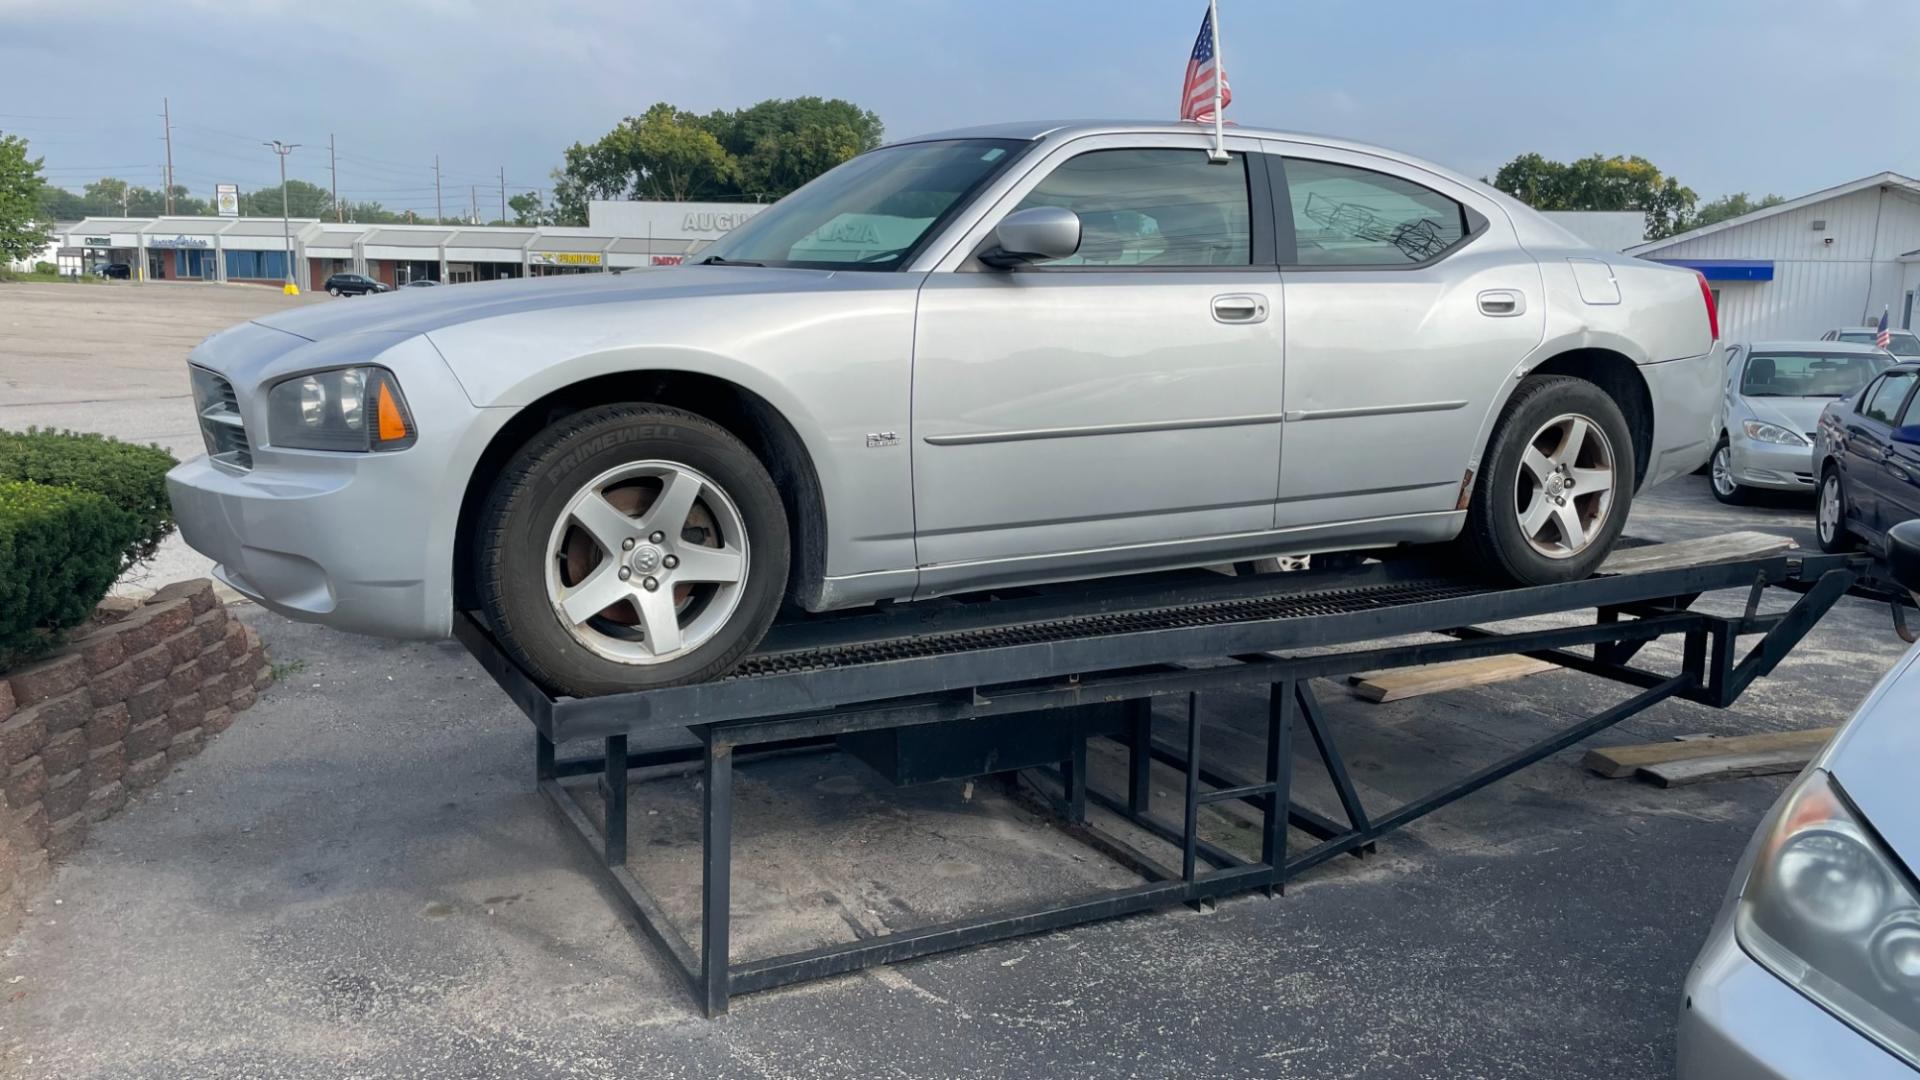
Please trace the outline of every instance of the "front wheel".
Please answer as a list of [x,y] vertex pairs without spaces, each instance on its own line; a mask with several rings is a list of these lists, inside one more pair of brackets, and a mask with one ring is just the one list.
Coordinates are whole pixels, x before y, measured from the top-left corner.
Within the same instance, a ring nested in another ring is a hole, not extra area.
[[1854,546],[1847,524],[1847,503],[1844,481],[1838,469],[1830,465],[1823,475],[1816,513],[1816,536],[1821,550],[1831,554],[1846,552]]
[[1590,576],[1615,544],[1630,511],[1636,472],[1632,437],[1618,404],[1595,384],[1568,376],[1533,376],[1521,384],[1507,404],[1474,483],[1472,503],[1462,540],[1474,565],[1519,584],[1534,585],[1576,580]]
[[1729,505],[1744,505],[1748,500],[1748,491],[1735,480],[1732,468],[1730,444],[1724,436],[1714,452],[1709,464],[1711,488],[1715,498],[1721,503]]
[[521,448],[498,479],[482,513],[476,563],[481,602],[499,641],[536,679],[559,693],[582,696],[700,681],[721,675],[760,640],[781,603],[788,571],[789,528],[779,494],[764,466],[740,440],[704,417],[656,405],[633,403],[597,407],[562,418]]
[[328,287],[327,291],[332,296],[337,298],[337,297],[341,296],[341,290],[337,287]]

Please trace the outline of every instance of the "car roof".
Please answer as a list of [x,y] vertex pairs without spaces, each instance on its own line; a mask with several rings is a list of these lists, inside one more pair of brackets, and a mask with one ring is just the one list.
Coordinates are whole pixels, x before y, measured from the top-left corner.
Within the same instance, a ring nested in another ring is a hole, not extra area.
[[[1852,333],[1878,333],[1878,326],[1852,326],[1835,328],[1826,332],[1831,334]],[[1911,336],[1918,336],[1912,330],[1899,328],[1890,328],[1890,333]]]
[[1837,354],[1884,355],[1883,351],[1870,344],[1847,342],[1835,340],[1811,340],[1807,341],[1758,341],[1746,343],[1742,347],[1751,352],[1812,352]]
[[[946,130],[892,141],[891,145],[965,138],[1031,140],[1047,138],[1067,139],[1102,134],[1157,133],[1182,134],[1211,133],[1212,127],[1184,121],[1145,120],[1039,120],[1002,123]],[[1433,163],[1385,147],[1327,135],[1258,127],[1234,125],[1227,133],[1232,136],[1292,141],[1371,154],[1427,169],[1452,173]]]

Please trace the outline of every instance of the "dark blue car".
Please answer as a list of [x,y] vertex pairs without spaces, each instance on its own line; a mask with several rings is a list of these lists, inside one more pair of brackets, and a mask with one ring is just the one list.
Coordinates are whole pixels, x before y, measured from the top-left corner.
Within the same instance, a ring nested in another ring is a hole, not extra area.
[[1816,468],[1821,482],[1816,531],[1822,548],[1834,553],[1863,540],[1875,552],[1885,552],[1887,531],[1897,524],[1920,517],[1920,405],[1916,405],[1916,387],[1920,387],[1920,362],[1895,364],[1860,391],[1837,400],[1823,411],[1817,435]]

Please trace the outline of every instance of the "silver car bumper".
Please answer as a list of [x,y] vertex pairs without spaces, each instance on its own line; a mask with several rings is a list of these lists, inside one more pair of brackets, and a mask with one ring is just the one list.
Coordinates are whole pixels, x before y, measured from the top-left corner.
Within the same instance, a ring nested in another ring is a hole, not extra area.
[[1722,914],[1688,976],[1678,1027],[1676,1076],[1681,1080],[1914,1080],[1915,1072],[1751,959],[1737,944],[1728,907]]
[[1815,486],[1814,449],[1811,445],[1793,446],[1762,442],[1749,438],[1739,425],[1733,425],[1728,432],[1730,462],[1735,482],[1743,486],[1776,490],[1813,492]]

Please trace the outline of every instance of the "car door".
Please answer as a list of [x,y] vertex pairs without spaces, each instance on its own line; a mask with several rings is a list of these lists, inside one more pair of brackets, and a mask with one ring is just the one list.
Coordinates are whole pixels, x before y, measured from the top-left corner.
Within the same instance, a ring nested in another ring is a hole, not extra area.
[[1544,335],[1543,285],[1538,265],[1517,243],[1503,210],[1474,191],[1450,179],[1370,154],[1271,140],[1266,148],[1285,157],[1278,212],[1286,310],[1286,438],[1275,524],[1290,527],[1454,511],[1460,502],[1465,471],[1482,449],[1476,443],[1489,406]]
[[[917,545],[923,593],[999,581],[1058,579],[1174,562],[1269,528],[1280,457],[1284,320],[1262,162],[1251,139],[1231,139],[1228,163],[1210,164],[1205,135],[1103,135],[1073,141],[1053,150],[997,201],[921,286],[916,326],[912,433]],[[1064,206],[1082,217],[1082,242],[1076,255],[1007,271],[986,268],[975,257],[1007,213],[1031,206]]]
[[1880,511],[1884,530],[1902,522],[1920,518],[1920,444],[1908,440],[1920,433],[1920,392],[1911,393],[1889,436],[1888,452],[1883,464],[1886,476]]
[[1845,421],[1846,444],[1841,463],[1846,476],[1848,497],[1856,516],[1873,531],[1882,532],[1890,525],[1889,516],[1896,514],[1900,497],[1894,493],[1892,428],[1920,376],[1913,369],[1898,369],[1889,372],[1864,393],[1860,406]]

